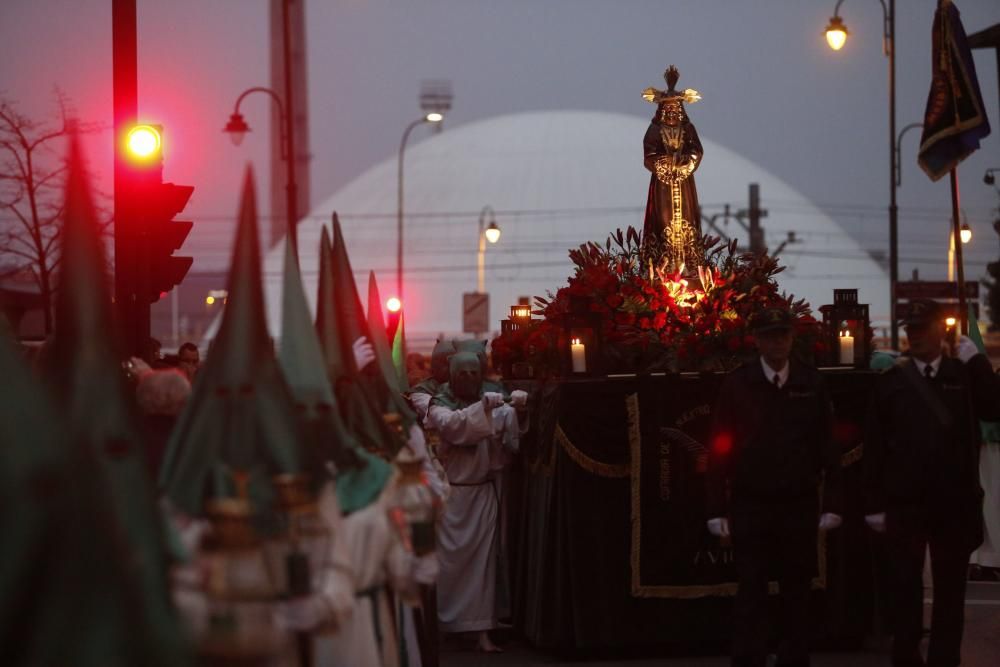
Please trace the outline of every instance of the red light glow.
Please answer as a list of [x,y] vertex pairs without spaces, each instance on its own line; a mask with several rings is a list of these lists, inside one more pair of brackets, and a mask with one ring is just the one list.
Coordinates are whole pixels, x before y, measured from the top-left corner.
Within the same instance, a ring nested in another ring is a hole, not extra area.
[[726,455],[731,451],[733,443],[733,439],[732,435],[726,432],[720,432],[713,437],[712,446],[713,452],[719,455]]

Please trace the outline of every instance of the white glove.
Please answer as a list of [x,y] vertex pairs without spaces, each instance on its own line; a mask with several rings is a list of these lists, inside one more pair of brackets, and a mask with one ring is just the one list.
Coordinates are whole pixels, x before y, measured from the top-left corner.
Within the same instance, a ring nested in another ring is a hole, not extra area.
[[485,410],[490,411],[503,405],[504,403],[503,396],[501,393],[491,392],[485,392],[482,397],[481,401]]
[[276,625],[284,631],[307,632],[334,620],[334,616],[330,608],[319,595],[309,595],[278,603],[273,613],[273,619]]
[[838,528],[842,523],[842,518],[840,515],[833,513],[823,513],[819,518],[819,522],[818,527],[820,531],[829,531]]
[[510,395],[510,405],[516,409],[523,409],[527,404],[528,396],[527,392],[520,390],[513,390]]
[[708,531],[714,536],[722,538],[726,538],[730,537],[730,532],[728,519],[723,517],[709,519],[707,522]]
[[956,347],[956,355],[963,363],[967,363],[974,356],[980,352],[974,342],[967,336],[963,335],[960,338]]
[[368,341],[366,337],[359,337],[352,346],[356,366],[360,371],[370,363],[375,360],[375,353],[372,345]]
[[869,527],[874,531],[878,533],[884,533],[886,530],[886,513],[881,513],[866,515],[865,520]]

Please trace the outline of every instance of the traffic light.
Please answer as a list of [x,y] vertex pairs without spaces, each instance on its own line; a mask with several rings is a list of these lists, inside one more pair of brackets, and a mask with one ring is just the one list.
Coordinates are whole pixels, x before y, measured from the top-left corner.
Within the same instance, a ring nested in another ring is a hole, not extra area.
[[131,219],[129,237],[132,241],[131,252],[135,253],[134,287],[137,300],[153,304],[182,281],[192,264],[192,257],[177,257],[172,254],[180,248],[192,228],[192,222],[173,220],[185,207],[193,192],[193,187],[163,182],[163,129],[161,125],[138,124],[127,131],[124,140],[124,157],[128,166]]
[[173,253],[180,248],[193,226],[193,222],[174,219],[185,207],[194,190],[192,186],[176,185],[172,183],[159,183],[144,207],[147,213],[139,224],[144,224],[144,229],[148,252],[148,298],[150,303],[154,303],[181,282],[192,265],[192,258],[185,256],[174,256]]

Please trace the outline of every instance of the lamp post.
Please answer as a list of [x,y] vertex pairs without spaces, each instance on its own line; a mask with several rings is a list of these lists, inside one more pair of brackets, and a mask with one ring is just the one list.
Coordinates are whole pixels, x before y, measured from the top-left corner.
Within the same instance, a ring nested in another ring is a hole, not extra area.
[[[895,25],[895,0],[879,0],[883,13],[883,52],[888,60],[889,136],[890,175],[889,234],[890,292],[890,320],[891,344],[894,349],[899,348],[899,332],[896,314],[896,288],[898,280],[898,210],[896,201],[897,181],[895,67],[894,31]],[[825,32],[828,43],[833,50],[840,50],[845,43],[849,33],[845,24],[839,16],[839,9],[844,0],[838,0],[835,9]]]
[[[954,234],[949,232],[948,268],[947,280],[952,283],[955,279],[955,239]],[[963,245],[969,243],[972,237],[972,231],[967,223],[963,223],[960,230],[961,241]],[[963,288],[961,285],[959,289]]]
[[297,223],[298,219],[297,204],[297,187],[295,175],[295,162],[292,118],[290,112],[283,103],[281,98],[272,89],[261,87],[254,87],[244,91],[237,99],[233,113],[223,131],[229,134],[234,145],[239,146],[250,129],[240,111],[240,105],[244,98],[253,93],[260,92],[269,95],[278,107],[282,127],[281,136],[282,157],[286,163],[286,200],[287,229],[289,240],[297,256]]
[[427,123],[440,123],[443,119],[443,113],[434,111],[426,114],[408,125],[404,131],[401,141],[398,156],[397,223],[397,296],[401,301],[403,297],[403,253],[404,233],[403,229],[404,207],[404,173],[403,169],[405,148],[410,134],[415,127]]
[[[477,264],[477,292],[481,294],[485,292],[485,258],[486,242],[488,241],[493,245],[500,239],[500,230],[495,221],[495,213],[491,206],[486,205],[482,210],[479,217],[479,224]],[[488,228],[485,224],[487,214],[489,215],[490,221]]]

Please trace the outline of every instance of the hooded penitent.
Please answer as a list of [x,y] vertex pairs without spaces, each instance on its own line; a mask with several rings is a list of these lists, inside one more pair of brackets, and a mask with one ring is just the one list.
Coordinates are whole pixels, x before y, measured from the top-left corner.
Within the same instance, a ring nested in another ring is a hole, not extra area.
[[448,382],[449,376],[449,360],[456,352],[454,341],[450,339],[439,339],[432,350],[430,363],[431,377],[427,378],[416,385],[412,391],[424,393],[433,396],[439,392],[442,386]]
[[[46,610],[45,618],[29,619],[18,609],[19,620],[35,631],[42,625],[51,633],[43,639],[52,643],[43,655],[56,656],[63,650],[66,660],[24,660],[25,664],[185,664],[179,625],[168,597],[165,526],[155,504],[153,488],[148,479],[143,452],[119,363],[122,356],[114,345],[110,290],[102,244],[102,234],[94,210],[76,135],[70,139],[67,188],[54,336],[46,357],[48,382],[56,399],[55,412],[65,420],[65,428],[54,433],[41,398],[24,416],[30,420],[33,413],[39,422],[29,431],[38,457],[53,456],[71,470],[50,469],[56,477],[35,487],[44,494],[56,494],[52,505],[66,510],[45,549],[63,558],[40,579],[23,579],[35,586],[36,602],[51,594],[53,607]],[[18,394],[4,397],[5,409],[32,395],[30,379],[15,380],[4,371],[4,385]],[[54,434],[68,450],[57,453],[49,449]],[[70,573],[63,561],[77,560],[87,565]],[[98,599],[92,587],[107,585],[106,600]],[[0,643],[9,648],[23,640],[19,635]],[[15,447],[17,440],[3,438],[4,450]],[[60,553],[60,539],[74,545]],[[3,529],[5,544],[11,544],[11,533]],[[55,480],[64,473],[65,489]],[[32,556],[42,562],[46,550]],[[68,647],[77,640],[78,654]],[[27,509],[19,504],[17,514]]]
[[350,513],[367,505],[379,495],[392,470],[387,463],[359,449],[357,442],[344,425],[330,383],[319,339],[311,319],[302,283],[298,260],[290,242],[286,242],[282,309],[283,319],[279,360],[294,397],[305,440],[304,455],[310,463],[309,468],[313,474],[323,474],[326,461],[333,461],[337,470],[336,490],[341,510]]
[[451,409],[462,409],[481,399],[483,392],[483,379],[480,360],[473,352],[458,352],[449,359],[449,381],[440,390],[433,401]]
[[266,325],[261,279],[256,206],[252,173],[248,168],[242,195],[237,233],[228,283],[228,297],[220,328],[171,439],[161,472],[161,486],[175,506],[189,514],[201,514],[206,498],[248,495],[258,516],[264,517],[273,509],[271,476],[282,473],[301,472],[300,444],[303,440],[295,413],[294,400],[276,358]]
[[488,362],[486,350],[487,341],[474,339],[455,341],[455,348],[457,352],[468,352],[476,355],[480,362],[483,381],[483,387],[484,391],[503,393],[506,395],[506,391],[500,383],[487,379],[488,371]]
[[[329,366],[341,374],[331,377],[347,426],[365,448],[391,460],[405,442],[405,438],[401,432],[386,425],[383,417],[389,410],[390,401],[389,388],[380,367],[377,363],[360,370],[355,367],[352,344],[360,337],[371,339],[366,316],[362,308],[354,281],[353,274],[338,218],[333,214],[334,243],[325,270],[321,263],[321,271],[328,270],[329,276],[321,276],[317,326],[332,327],[336,333],[321,331],[320,335]],[[324,284],[329,287],[329,293],[323,293]]]
[[416,422],[416,416],[398,389],[398,376],[393,362],[381,306],[381,299],[374,273],[370,271],[368,299],[368,327],[376,357],[376,364],[382,375],[382,382],[375,381],[384,396],[387,411],[397,413],[402,417],[405,431],[409,433],[409,428]]

